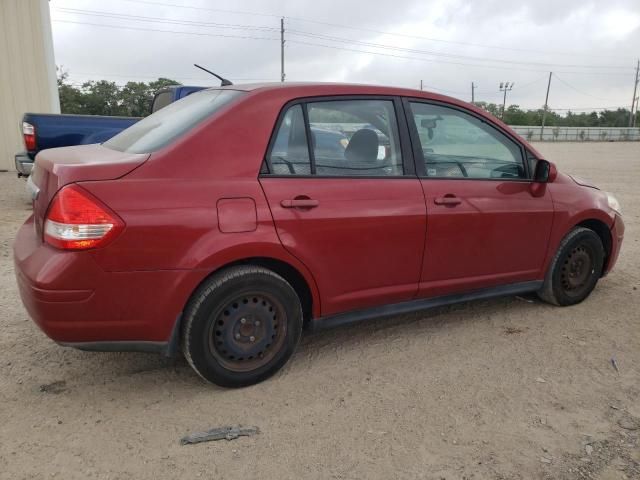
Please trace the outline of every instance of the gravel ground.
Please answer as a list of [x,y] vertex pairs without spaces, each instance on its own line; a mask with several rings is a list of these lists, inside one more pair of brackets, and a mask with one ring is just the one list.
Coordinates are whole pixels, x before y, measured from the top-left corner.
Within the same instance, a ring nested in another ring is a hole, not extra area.
[[[617,269],[601,282],[588,300],[572,308],[551,307],[534,299],[508,298],[478,302],[305,336],[295,356],[279,374],[265,383],[240,390],[224,390],[203,383],[182,358],[170,361],[146,354],[86,353],[56,346],[30,321],[19,300],[14,278],[10,246],[17,228],[29,213],[23,182],[10,173],[0,174],[0,307],[0,479],[89,478],[155,479],[166,478],[259,478],[606,479],[640,479],[640,272],[640,189],[640,143],[539,144],[539,148],[564,171],[590,179],[619,196],[628,230]],[[257,436],[184,446],[178,442],[184,434],[228,424],[257,425],[262,431]],[[611,364],[612,356],[617,360],[618,373]]]

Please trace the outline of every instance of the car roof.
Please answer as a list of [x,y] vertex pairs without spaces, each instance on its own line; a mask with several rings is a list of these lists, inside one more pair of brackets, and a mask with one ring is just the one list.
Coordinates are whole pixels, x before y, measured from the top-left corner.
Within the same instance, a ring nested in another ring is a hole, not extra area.
[[452,97],[433,92],[400,87],[364,84],[320,82],[272,82],[270,83],[257,83],[243,84],[211,88],[215,89],[226,89],[246,92],[252,95],[257,94],[265,94],[279,97],[283,99],[295,99],[307,97],[316,97],[346,95],[365,95],[398,96],[438,101],[470,110],[482,117],[489,119],[496,124],[527,145],[528,149],[538,158],[545,158],[534,147],[523,139],[506,124],[486,111],[468,102]]
[[259,83],[241,84],[217,88],[232,89],[250,92],[254,91],[281,90],[305,90],[311,95],[359,94],[378,95],[409,96],[430,96],[434,95],[439,97],[450,98],[436,93],[401,87],[387,86],[367,84],[326,82],[268,82],[264,83]]

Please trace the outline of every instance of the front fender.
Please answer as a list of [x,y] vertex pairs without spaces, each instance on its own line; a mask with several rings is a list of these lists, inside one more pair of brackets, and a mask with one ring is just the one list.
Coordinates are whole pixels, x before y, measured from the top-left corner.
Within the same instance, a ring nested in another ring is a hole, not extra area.
[[543,278],[563,238],[575,227],[588,221],[598,221],[607,226],[610,232],[615,222],[615,213],[608,205],[606,194],[599,190],[577,185],[572,181],[569,183],[549,184],[554,204],[554,219],[543,270],[540,275]]

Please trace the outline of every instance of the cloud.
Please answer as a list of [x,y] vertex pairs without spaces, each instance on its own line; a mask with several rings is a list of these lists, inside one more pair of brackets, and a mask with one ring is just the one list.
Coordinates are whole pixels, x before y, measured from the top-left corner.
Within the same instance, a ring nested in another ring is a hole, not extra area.
[[[344,81],[419,87],[420,80],[434,90],[469,100],[471,81],[478,85],[476,99],[500,102],[499,81],[513,81],[516,85],[507,100],[525,107],[537,107],[543,104],[548,71],[553,70],[558,76],[552,83],[550,105],[555,108],[581,108],[630,104],[637,48],[640,43],[640,1],[609,0],[606,4],[592,0],[529,0],[506,3],[500,0],[370,1],[238,1],[225,8],[234,12],[216,10],[219,5],[203,0],[191,0],[179,4],[205,9],[163,6],[158,3],[179,3],[167,0],[93,2],[89,0],[51,0],[56,61],[68,69],[74,82],[101,77],[123,83],[129,80],[149,80],[162,75],[190,84],[215,85],[216,81],[191,65],[198,62],[235,81],[280,80],[279,16],[285,15],[286,40],[285,63],[288,81]],[[159,23],[152,18],[159,18],[172,23]],[[98,25],[126,27],[131,30]]]

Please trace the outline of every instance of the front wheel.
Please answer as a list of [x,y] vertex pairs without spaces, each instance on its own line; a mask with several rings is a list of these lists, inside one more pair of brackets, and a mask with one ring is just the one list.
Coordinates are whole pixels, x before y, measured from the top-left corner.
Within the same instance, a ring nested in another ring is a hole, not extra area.
[[579,227],[571,231],[562,241],[555,256],[552,260],[547,272],[542,289],[538,293],[540,298],[550,303],[561,306],[568,306],[582,302],[591,293],[602,273],[605,256],[604,248],[600,237],[593,231],[587,228]]
[[293,354],[301,335],[303,320],[301,305],[295,291],[287,281],[270,270],[255,266],[237,266],[222,271],[213,275],[195,292],[186,309],[182,330],[182,348],[187,361],[200,376],[209,382],[226,387],[241,387],[257,383],[276,373]]

